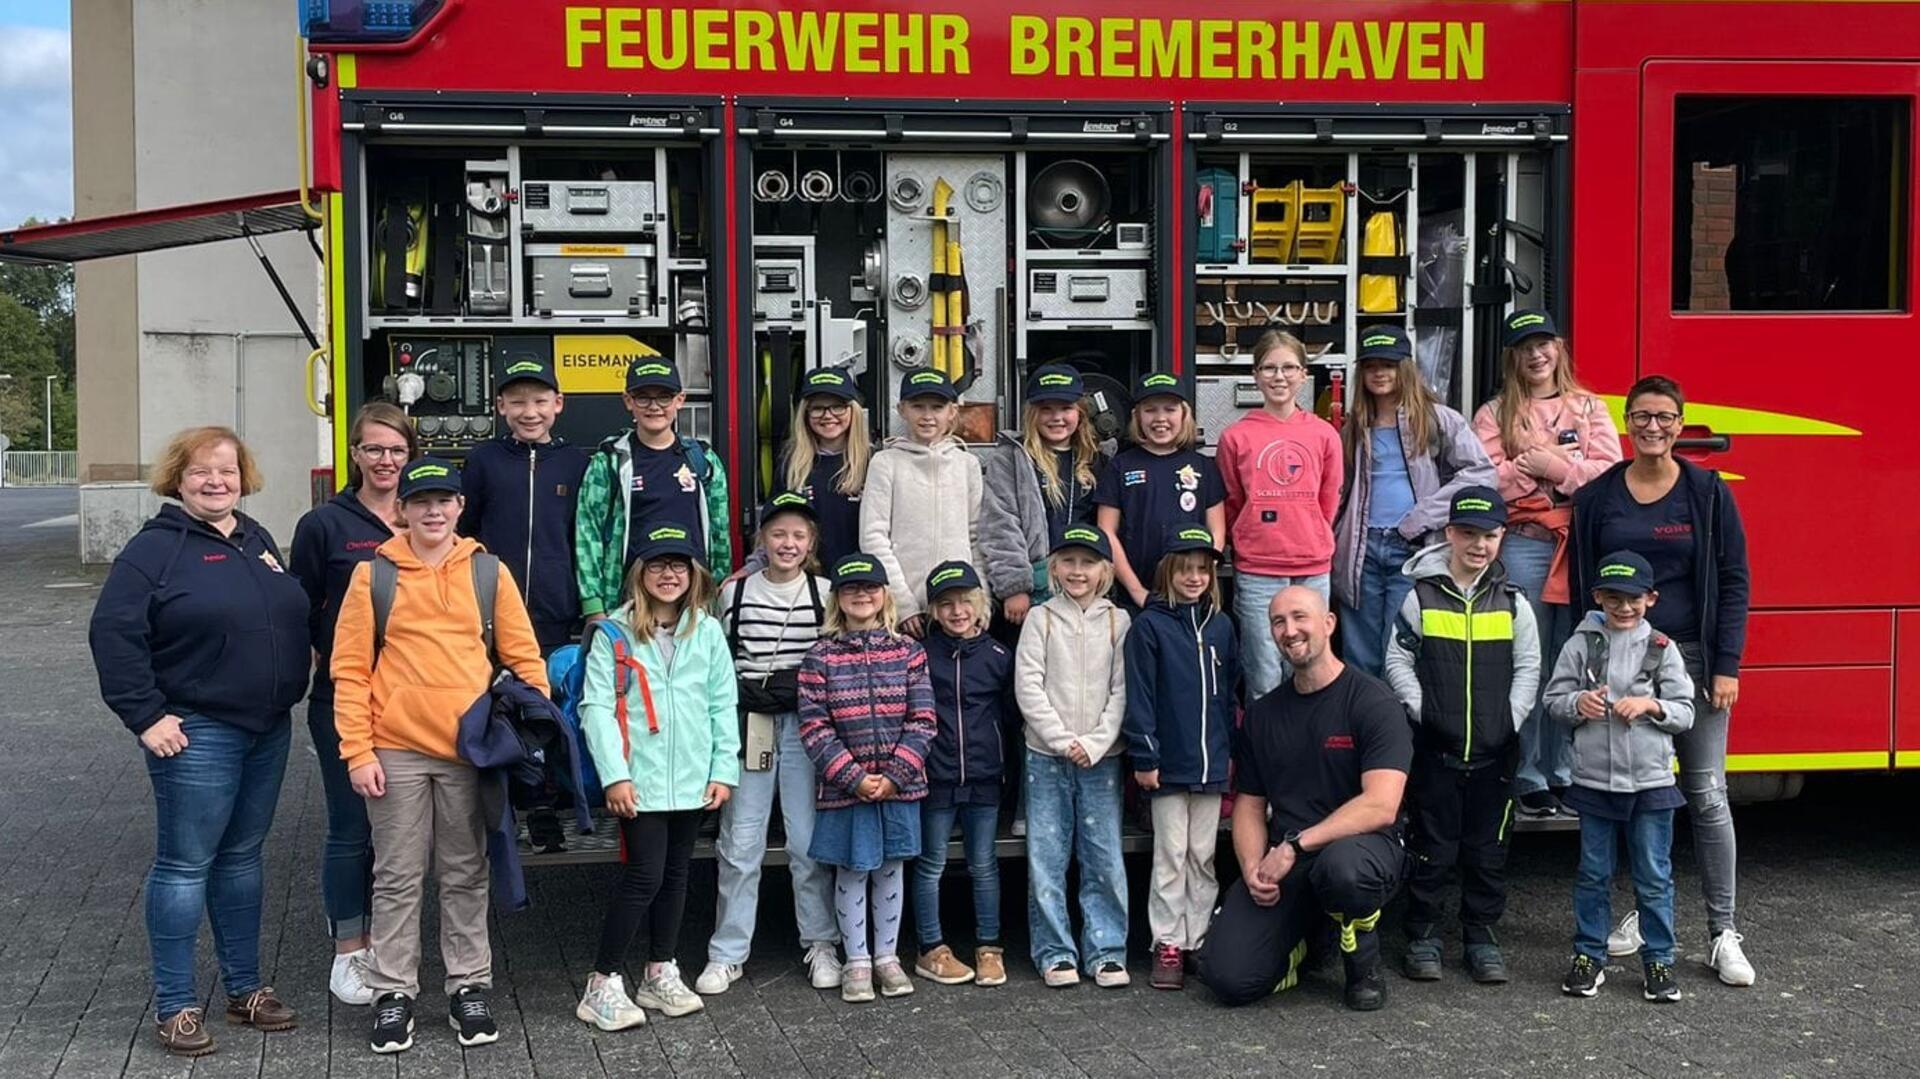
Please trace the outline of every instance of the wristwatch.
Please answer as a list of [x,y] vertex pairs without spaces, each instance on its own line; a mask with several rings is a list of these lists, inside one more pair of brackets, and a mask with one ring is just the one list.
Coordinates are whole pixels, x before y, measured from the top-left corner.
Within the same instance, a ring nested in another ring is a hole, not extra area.
[[1292,848],[1297,857],[1304,857],[1306,852],[1300,842],[1301,833],[1296,830],[1287,832],[1283,837],[1282,843]]

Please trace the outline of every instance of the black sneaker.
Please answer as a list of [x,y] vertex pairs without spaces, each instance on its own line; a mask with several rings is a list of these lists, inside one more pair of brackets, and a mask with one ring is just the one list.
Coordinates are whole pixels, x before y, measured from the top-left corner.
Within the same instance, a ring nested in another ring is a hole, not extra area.
[[393,1054],[409,1050],[413,1044],[414,1024],[411,999],[403,994],[395,992],[385,994],[377,998],[373,1006],[374,1025],[370,1037],[370,1048],[377,1054]]
[[1681,1000],[1681,993],[1671,964],[1656,961],[1644,964],[1644,975],[1645,979],[1644,996],[1646,1000],[1659,1003],[1675,1003]]
[[450,999],[449,1025],[457,1031],[457,1039],[464,1048],[496,1042],[499,1037],[498,1027],[492,1015],[489,1000],[484,989],[478,986],[466,986],[457,991]]
[[1550,791],[1542,790],[1523,794],[1518,799],[1518,815],[1531,819],[1549,819],[1564,812],[1564,808],[1558,798]]
[[1570,969],[1562,983],[1562,992],[1568,995],[1591,998],[1597,995],[1598,990],[1605,980],[1605,975],[1603,965],[1586,955],[1576,955],[1573,959]]
[[1403,971],[1406,978],[1416,981],[1439,981],[1442,976],[1442,943],[1431,925],[1409,926]]

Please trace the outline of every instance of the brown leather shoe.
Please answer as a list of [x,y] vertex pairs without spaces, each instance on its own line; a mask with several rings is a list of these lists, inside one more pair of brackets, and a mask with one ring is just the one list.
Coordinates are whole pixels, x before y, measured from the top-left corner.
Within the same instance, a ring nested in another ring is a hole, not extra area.
[[190,1058],[202,1056],[215,1052],[216,1046],[204,1022],[202,1009],[194,1007],[184,1009],[167,1018],[156,1022],[156,1033],[163,1047],[172,1055]]
[[263,987],[243,997],[228,997],[226,1020],[231,1024],[252,1026],[263,1032],[273,1032],[293,1029],[297,1024],[294,1010],[277,998],[272,987]]
[[996,986],[1005,984],[1007,977],[1004,961],[1004,951],[1001,947],[989,945],[976,948],[976,975],[975,984],[982,986]]

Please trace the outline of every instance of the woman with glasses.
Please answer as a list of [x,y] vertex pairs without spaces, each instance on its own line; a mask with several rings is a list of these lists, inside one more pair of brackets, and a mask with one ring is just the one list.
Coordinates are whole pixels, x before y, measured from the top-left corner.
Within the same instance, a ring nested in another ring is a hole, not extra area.
[[[1625,413],[1633,456],[1587,484],[1575,496],[1570,560],[1575,595],[1588,595],[1597,581],[1597,562],[1604,553],[1628,549],[1650,563],[1659,602],[1647,615],[1654,629],[1677,642],[1696,689],[1694,726],[1675,738],[1682,792],[1687,800],[1708,914],[1709,964],[1724,984],[1750,986],[1756,978],[1735,925],[1736,847],[1725,773],[1730,710],[1737,699],[1749,604],[1749,575],[1744,528],[1730,489],[1718,474],[1674,455],[1684,423],[1684,395],[1672,379],[1653,374],[1637,381],[1627,395]],[[1610,955],[1632,955],[1642,947],[1636,914],[1629,914],[1608,940]]]
[[1338,434],[1329,423],[1301,407],[1299,397],[1307,378],[1305,345],[1288,332],[1270,330],[1258,339],[1253,350],[1255,379],[1263,404],[1227,428],[1218,445],[1217,460],[1226,495],[1227,533],[1235,567],[1234,608],[1243,650],[1243,670],[1249,701],[1273,690],[1288,673],[1267,624],[1271,598],[1290,585],[1303,585],[1326,595],[1335,545],[1332,527],[1345,474]]
[[394,404],[376,401],[360,408],[349,431],[348,486],[329,501],[305,513],[296,525],[289,568],[309,596],[308,623],[315,659],[307,720],[322,778],[329,819],[321,873],[323,903],[335,949],[329,988],[342,1003],[368,1005],[374,996],[362,978],[369,939],[368,915],[372,874],[372,854],[366,802],[351,788],[334,721],[334,688],[329,668],[340,607],[355,567],[373,557],[375,549],[403,527],[397,496],[402,469],[418,454],[415,430],[407,415]]
[[[1482,405],[1474,415],[1473,427],[1498,476],[1498,489],[1510,509],[1507,530],[1498,555],[1510,579],[1529,598],[1539,631],[1544,670],[1549,670],[1571,633],[1574,616],[1565,554],[1575,492],[1622,459],[1619,432],[1605,403],[1575,380],[1568,344],[1547,312],[1522,308],[1511,313],[1503,323],[1503,384],[1498,396]],[[1545,818],[1566,812],[1557,795],[1571,783],[1571,729],[1539,707],[1519,731],[1519,758],[1513,784],[1522,815]]]

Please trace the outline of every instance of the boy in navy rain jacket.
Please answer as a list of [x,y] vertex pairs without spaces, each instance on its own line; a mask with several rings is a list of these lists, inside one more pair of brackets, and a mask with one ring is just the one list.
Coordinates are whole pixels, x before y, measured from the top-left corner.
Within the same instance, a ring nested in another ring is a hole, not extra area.
[[543,656],[573,639],[582,613],[573,564],[577,497],[591,454],[552,435],[552,426],[565,404],[549,356],[507,353],[499,380],[495,404],[509,431],[473,448],[462,468],[466,505],[459,528],[500,558],[520,586]]
[[1231,619],[1222,613],[1215,566],[1220,556],[1208,529],[1188,525],[1172,530],[1154,576],[1153,595],[1126,638],[1127,701],[1123,729],[1136,782],[1151,796],[1155,838],[1148,915],[1156,952],[1151,984],[1162,989],[1184,988],[1184,954],[1198,946],[1207,928],[1218,893],[1214,857],[1229,766],[1234,684],[1239,674],[1238,646]]
[[[992,604],[975,569],[963,561],[939,563],[929,574],[926,591],[933,618],[925,642],[938,726],[927,757],[929,793],[921,808],[922,842],[914,878],[915,915],[921,951],[915,968],[918,975],[943,984],[1003,985],[1006,975],[1000,942],[1000,885],[995,844],[1008,726],[1013,716],[1013,653],[986,634]],[[945,945],[939,910],[939,886],[956,820],[960,823],[975,907],[977,975]]]

